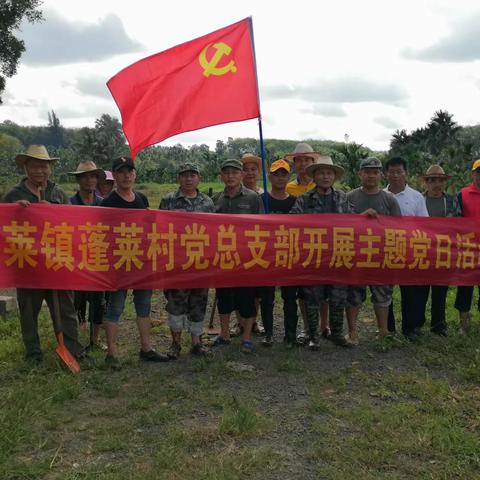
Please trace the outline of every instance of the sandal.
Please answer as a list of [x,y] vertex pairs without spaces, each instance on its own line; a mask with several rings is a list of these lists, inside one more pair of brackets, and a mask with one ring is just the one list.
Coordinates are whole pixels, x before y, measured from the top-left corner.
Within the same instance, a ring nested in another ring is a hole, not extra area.
[[240,350],[244,353],[252,353],[254,349],[254,345],[252,341],[247,340],[243,340],[245,341],[242,341]]

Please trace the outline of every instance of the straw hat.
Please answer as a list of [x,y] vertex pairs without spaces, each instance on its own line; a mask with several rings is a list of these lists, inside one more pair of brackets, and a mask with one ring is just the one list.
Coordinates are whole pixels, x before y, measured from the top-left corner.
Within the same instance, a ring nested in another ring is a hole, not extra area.
[[262,171],[262,159],[259,157],[251,153],[246,153],[241,157],[241,161],[244,165],[248,163],[255,163],[260,171],[261,169]]
[[25,154],[18,154],[15,159],[16,163],[19,167],[23,167],[28,159],[37,159],[52,162],[60,159],[55,157],[50,157],[47,150],[45,146],[41,145],[30,145],[27,150]]
[[430,165],[425,174],[421,177],[424,179],[431,178],[443,178],[445,179],[452,178],[448,175],[446,175],[444,169],[439,165]]
[[333,159],[329,156],[320,156],[316,162],[306,168],[307,175],[313,178],[315,172],[318,168],[325,167],[331,168],[335,171],[337,179],[342,177],[344,173],[344,169],[341,167],[333,164]]
[[306,143],[298,143],[292,153],[285,155],[285,160],[289,161],[293,161],[297,157],[310,157],[315,161],[322,157],[320,153],[314,151],[310,145]]
[[106,175],[103,169],[98,168],[94,162],[90,160],[86,160],[79,163],[75,172],[67,172],[72,175],[79,176],[86,173],[95,173],[99,179],[105,180]]

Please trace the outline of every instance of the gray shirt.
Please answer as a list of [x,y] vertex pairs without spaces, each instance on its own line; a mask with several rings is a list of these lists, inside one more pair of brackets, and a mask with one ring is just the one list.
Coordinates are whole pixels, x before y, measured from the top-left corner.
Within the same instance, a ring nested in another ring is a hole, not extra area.
[[374,209],[378,214],[385,215],[401,216],[401,212],[400,207],[395,197],[391,193],[381,190],[377,193],[373,194],[367,194],[362,188],[358,188],[346,194],[349,201],[353,206],[354,212],[360,214],[370,208]]
[[253,191],[248,189],[241,184],[241,189],[237,195],[233,197],[230,197],[226,189],[214,198],[215,208],[216,213],[239,214],[264,214],[264,209],[263,204],[260,196]]
[[426,204],[429,216],[434,217],[446,217],[446,201],[444,197],[436,198],[426,196]]

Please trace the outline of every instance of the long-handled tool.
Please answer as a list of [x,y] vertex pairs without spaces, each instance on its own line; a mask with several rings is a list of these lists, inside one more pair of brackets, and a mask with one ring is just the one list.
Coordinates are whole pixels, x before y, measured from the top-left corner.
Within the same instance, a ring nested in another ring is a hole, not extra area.
[[61,315],[58,294],[57,290],[52,290],[53,312],[53,319],[56,332],[56,336],[58,344],[56,350],[57,355],[61,360],[69,369],[72,373],[77,374],[79,373],[81,369],[79,364],[75,358],[72,354],[67,348],[64,342],[63,331],[61,323]]
[[208,330],[208,335],[216,335],[220,334],[220,329],[219,327],[215,328],[214,325],[214,319],[216,311],[216,308],[218,300],[216,292],[215,293],[214,299],[213,301],[212,308],[209,321]]
[[[72,373],[78,374],[80,371],[80,365],[65,345],[64,341],[63,332],[61,321],[61,315],[58,294],[57,290],[51,290],[53,306],[53,320],[58,346],[57,344],[56,352],[61,361],[69,368]],[[45,200],[45,192],[43,188],[40,188],[40,199]]]

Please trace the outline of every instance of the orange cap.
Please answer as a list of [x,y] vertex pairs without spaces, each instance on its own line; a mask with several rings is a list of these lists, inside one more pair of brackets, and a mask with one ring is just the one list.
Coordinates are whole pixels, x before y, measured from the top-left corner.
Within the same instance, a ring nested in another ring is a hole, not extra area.
[[291,168],[288,162],[282,159],[281,159],[272,163],[270,167],[269,172],[272,173],[280,169],[284,169],[288,172],[290,173],[291,172]]

